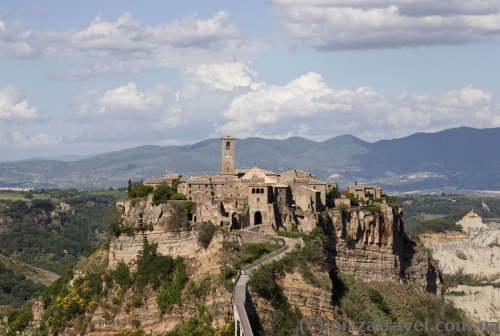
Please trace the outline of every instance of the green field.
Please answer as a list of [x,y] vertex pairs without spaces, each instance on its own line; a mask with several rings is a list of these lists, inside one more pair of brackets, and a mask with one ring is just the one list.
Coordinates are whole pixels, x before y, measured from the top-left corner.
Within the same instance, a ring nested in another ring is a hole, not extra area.
[[[0,191],[0,211],[4,208],[6,204],[4,201],[7,200],[14,201],[21,200],[31,205],[31,201],[35,199],[50,199],[53,203],[57,204],[65,199],[64,198],[69,196],[84,195],[92,196],[93,195],[100,196],[104,195],[113,197],[119,199],[127,198],[127,192],[122,190],[105,190],[83,191],[75,191],[68,194],[68,191],[55,189],[50,190],[45,190],[41,191],[35,190],[30,192],[10,191]],[[27,195],[32,195],[32,199],[30,196],[28,199]]]

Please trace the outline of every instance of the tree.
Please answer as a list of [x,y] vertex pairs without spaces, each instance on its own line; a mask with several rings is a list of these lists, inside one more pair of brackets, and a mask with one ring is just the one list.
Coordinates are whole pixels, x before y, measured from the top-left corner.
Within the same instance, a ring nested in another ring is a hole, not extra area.
[[147,196],[154,191],[154,188],[152,186],[144,185],[143,183],[139,183],[133,187],[130,193],[130,198],[142,198]]
[[113,209],[108,210],[102,219],[103,221],[104,228],[109,232],[110,236],[116,236],[116,237],[120,236],[122,230],[121,225],[121,215],[120,211],[116,208],[111,208]]
[[153,190],[153,203],[156,205],[171,199],[171,197],[175,192],[170,186],[165,183],[161,184]]
[[331,199],[340,198],[341,194],[338,188],[339,187],[334,186],[334,187],[328,190],[327,190],[326,194],[326,198],[327,198]]
[[128,189],[127,187],[128,192],[128,196],[130,197],[132,189],[132,182],[130,178],[128,181]]

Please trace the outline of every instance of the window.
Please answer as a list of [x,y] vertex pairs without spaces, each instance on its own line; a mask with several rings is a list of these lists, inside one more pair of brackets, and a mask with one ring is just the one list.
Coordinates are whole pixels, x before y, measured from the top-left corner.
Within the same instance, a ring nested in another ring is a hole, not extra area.
[[188,186],[190,189],[192,185],[190,184]]
[[261,201],[260,200],[260,198],[257,198],[257,202]]
[[230,150],[230,141],[226,141],[226,150]]
[[316,186],[313,186],[313,189],[316,189]]
[[229,168],[230,167],[226,168],[226,172],[229,172]]
[[191,191],[189,191],[189,194],[191,194]]
[[263,195],[264,191],[264,188],[261,188],[260,190],[260,194],[261,192]]
[[255,194],[256,192],[255,188],[252,188],[252,194]]
[[282,197],[279,197],[279,201],[281,202],[282,201]]

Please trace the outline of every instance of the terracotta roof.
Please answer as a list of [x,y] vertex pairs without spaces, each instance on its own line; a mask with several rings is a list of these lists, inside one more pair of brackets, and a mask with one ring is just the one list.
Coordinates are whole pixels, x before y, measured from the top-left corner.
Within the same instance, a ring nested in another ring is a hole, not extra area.
[[313,179],[312,178],[309,182],[309,184],[314,185],[326,185],[326,183],[325,182]]
[[186,182],[192,184],[210,184],[210,179],[197,177],[193,177],[188,179],[187,178]]
[[160,177],[152,177],[150,178],[145,181],[145,184],[153,184],[162,183],[164,182],[162,178]]
[[316,189],[311,188],[307,186],[301,185],[302,186],[298,186],[298,188],[308,189],[306,190],[313,192],[317,192],[319,193],[320,191]]
[[178,179],[182,176],[180,174],[170,173],[166,173],[163,177],[163,179]]

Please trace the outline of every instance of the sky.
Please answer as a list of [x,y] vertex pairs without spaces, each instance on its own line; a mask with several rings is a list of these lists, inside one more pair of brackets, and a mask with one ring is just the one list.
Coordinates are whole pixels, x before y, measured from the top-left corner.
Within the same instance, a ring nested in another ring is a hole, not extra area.
[[370,142],[407,136],[417,132],[434,132],[449,128],[464,126],[479,128],[500,127],[500,0],[344,0],[134,1],[5,1],[0,2],[0,161],[52,156],[93,154],[145,145],[183,145],[228,134],[241,138],[256,136],[277,139],[300,136],[319,141],[349,133]]

